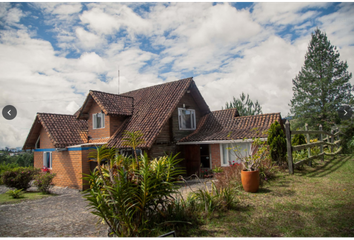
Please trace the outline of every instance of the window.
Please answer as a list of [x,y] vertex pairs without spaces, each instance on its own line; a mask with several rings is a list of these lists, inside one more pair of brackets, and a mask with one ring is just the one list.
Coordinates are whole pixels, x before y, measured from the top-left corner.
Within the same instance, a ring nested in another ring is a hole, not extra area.
[[105,114],[103,113],[95,113],[97,114],[93,114],[93,129],[97,129],[104,128],[105,126]]
[[[241,163],[241,162],[240,158],[247,157],[250,153],[251,143],[229,143],[225,144],[220,144],[221,158],[221,165],[224,166],[229,166],[230,164],[237,163]],[[237,151],[235,153],[234,149],[235,150]]]
[[179,127],[180,130],[195,130],[196,128],[195,110],[192,109],[178,108]]
[[48,168],[51,169],[52,167],[52,152],[43,152],[43,166]]

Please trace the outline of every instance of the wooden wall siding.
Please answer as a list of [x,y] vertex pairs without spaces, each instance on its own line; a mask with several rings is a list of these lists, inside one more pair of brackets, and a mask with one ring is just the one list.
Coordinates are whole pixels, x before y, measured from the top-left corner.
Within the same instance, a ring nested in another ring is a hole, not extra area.
[[189,176],[196,173],[199,175],[200,163],[201,165],[200,158],[200,146],[198,145],[185,145],[184,148],[185,152],[184,150],[186,165],[187,175]]
[[196,118],[196,124],[197,126],[202,115],[201,111],[194,99],[190,93],[185,93],[185,94],[181,99],[181,100],[176,108],[173,112],[172,117],[172,125],[173,141],[178,141],[184,137],[185,137],[192,133],[195,130],[179,130],[178,113],[178,108],[183,108],[183,104],[184,104],[190,108],[195,110]]
[[172,153],[173,155],[177,153],[177,147],[179,147],[175,145],[161,144],[155,144],[149,149],[148,154],[151,159],[160,157],[165,155],[165,153],[170,154]]
[[170,122],[171,124],[170,118],[165,125],[163,127],[160,133],[157,137],[155,141],[155,143],[167,143],[171,142],[170,129]]

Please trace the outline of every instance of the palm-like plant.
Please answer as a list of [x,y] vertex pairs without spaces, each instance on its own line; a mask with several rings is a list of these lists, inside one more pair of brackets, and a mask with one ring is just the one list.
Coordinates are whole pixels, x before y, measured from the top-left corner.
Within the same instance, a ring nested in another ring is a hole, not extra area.
[[[151,227],[154,219],[162,219],[166,214],[169,205],[174,204],[174,194],[177,193],[177,186],[174,184],[178,176],[184,172],[181,168],[176,166],[181,160],[172,155],[166,156],[150,161],[146,153],[142,157],[135,156],[142,165],[138,168],[132,167],[135,163],[133,158],[120,155],[116,153],[116,149],[103,146],[98,148],[95,153],[89,155],[98,162],[97,170],[85,177],[90,182],[90,188],[85,192],[85,196],[92,208],[92,213],[100,217],[109,227],[114,234],[118,236],[146,236],[150,234],[153,228]],[[101,165],[103,159],[107,160],[106,164]]]
[[138,157],[136,153],[136,149],[137,149],[139,145],[141,145],[145,143],[145,141],[143,138],[143,133],[140,131],[136,131],[132,132],[128,131],[125,131],[123,134],[123,146],[127,146],[132,147],[134,154],[134,155],[138,169],[139,169],[139,166]]

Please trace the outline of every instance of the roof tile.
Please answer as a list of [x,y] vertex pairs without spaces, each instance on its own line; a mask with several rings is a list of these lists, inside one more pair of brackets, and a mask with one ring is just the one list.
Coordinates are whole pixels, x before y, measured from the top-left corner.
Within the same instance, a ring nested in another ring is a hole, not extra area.
[[238,116],[238,113],[236,109],[225,109],[227,110],[214,111],[204,116],[201,120],[197,128],[193,133],[182,139],[178,142],[212,141],[219,140],[241,139],[245,138],[249,139],[255,137],[266,137],[263,131],[268,130],[271,124],[276,120],[281,124],[281,118],[280,113],[274,113],[257,115],[247,116]]
[[130,97],[134,99],[134,113],[130,118],[125,121],[124,126],[117,130],[108,142],[108,146],[112,147],[123,148],[123,134],[124,130],[131,131],[142,131],[145,143],[140,146],[142,148],[150,148],[152,145],[155,139],[162,129],[164,125],[170,117],[182,97],[193,82],[193,78],[187,78],[181,80],[153,86],[121,94],[120,96]]
[[40,121],[42,125],[45,129],[53,143],[55,148],[62,148],[67,146],[80,144],[87,143],[87,132],[88,126],[86,120],[79,120],[73,115],[52,114],[46,113],[38,113],[37,116]]

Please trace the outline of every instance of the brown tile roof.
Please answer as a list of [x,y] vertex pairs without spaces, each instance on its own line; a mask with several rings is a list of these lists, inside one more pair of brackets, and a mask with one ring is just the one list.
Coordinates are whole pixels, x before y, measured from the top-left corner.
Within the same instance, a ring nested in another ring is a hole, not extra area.
[[35,143],[38,137],[40,129],[41,124],[46,131],[55,148],[63,148],[67,146],[76,145],[80,144],[87,143],[87,132],[88,126],[86,120],[79,120],[73,115],[52,114],[48,113],[37,113],[37,116],[33,124],[24,146],[24,149],[30,148],[34,148]]
[[133,104],[134,98],[115,94],[101,92],[99,91],[90,90],[82,106],[74,115],[79,119],[83,119],[87,120],[88,117],[87,114],[92,105],[93,102],[96,102],[103,112],[107,115],[115,115],[132,116],[134,107]]
[[[56,147],[62,147],[87,143],[87,132],[88,128],[86,120],[79,120],[87,118],[87,113],[94,100],[106,114],[119,115],[123,115],[127,116],[124,121],[108,141],[109,147],[125,148],[122,144],[123,133],[125,130],[130,131],[142,131],[145,143],[140,146],[142,148],[150,148],[182,98],[188,89],[204,115],[211,112],[201,95],[192,78],[187,78],[180,80],[166,83],[133,91],[118,95],[94,91],[90,91],[82,107],[73,115],[46,114],[42,113],[38,114],[36,119],[38,118],[49,134]],[[38,128],[36,120],[28,136],[31,140],[26,140],[24,148],[34,148],[35,141],[37,140],[33,132],[38,132]],[[90,142],[103,142],[101,140],[91,139]]]
[[[245,138],[249,139],[255,137],[267,137],[262,132],[269,129],[270,125],[276,120],[281,124],[281,118],[280,113],[274,113],[257,115],[249,116],[238,116],[238,113],[236,109],[225,109],[227,110],[214,111],[208,114],[201,119],[199,124],[197,128],[193,133],[179,141],[180,142],[210,141],[227,140],[234,139],[241,139]],[[257,130],[253,129],[257,128]]]
[[129,116],[132,115],[133,111],[133,98],[129,96],[125,96],[121,95],[106,93],[103,92],[90,90],[90,94],[106,115],[125,115]]
[[[140,130],[143,134],[145,142],[146,143],[138,147],[145,148],[150,148],[166,122],[168,121],[177,105],[189,87],[196,86],[192,78],[189,78],[141,89],[122,94],[120,95],[134,98],[134,114],[124,122],[121,128],[117,130],[108,142],[108,146],[120,148],[125,148],[122,144],[122,135],[124,130],[131,131],[136,131]],[[204,102],[206,111],[211,112],[203,100],[198,99],[200,102]]]

